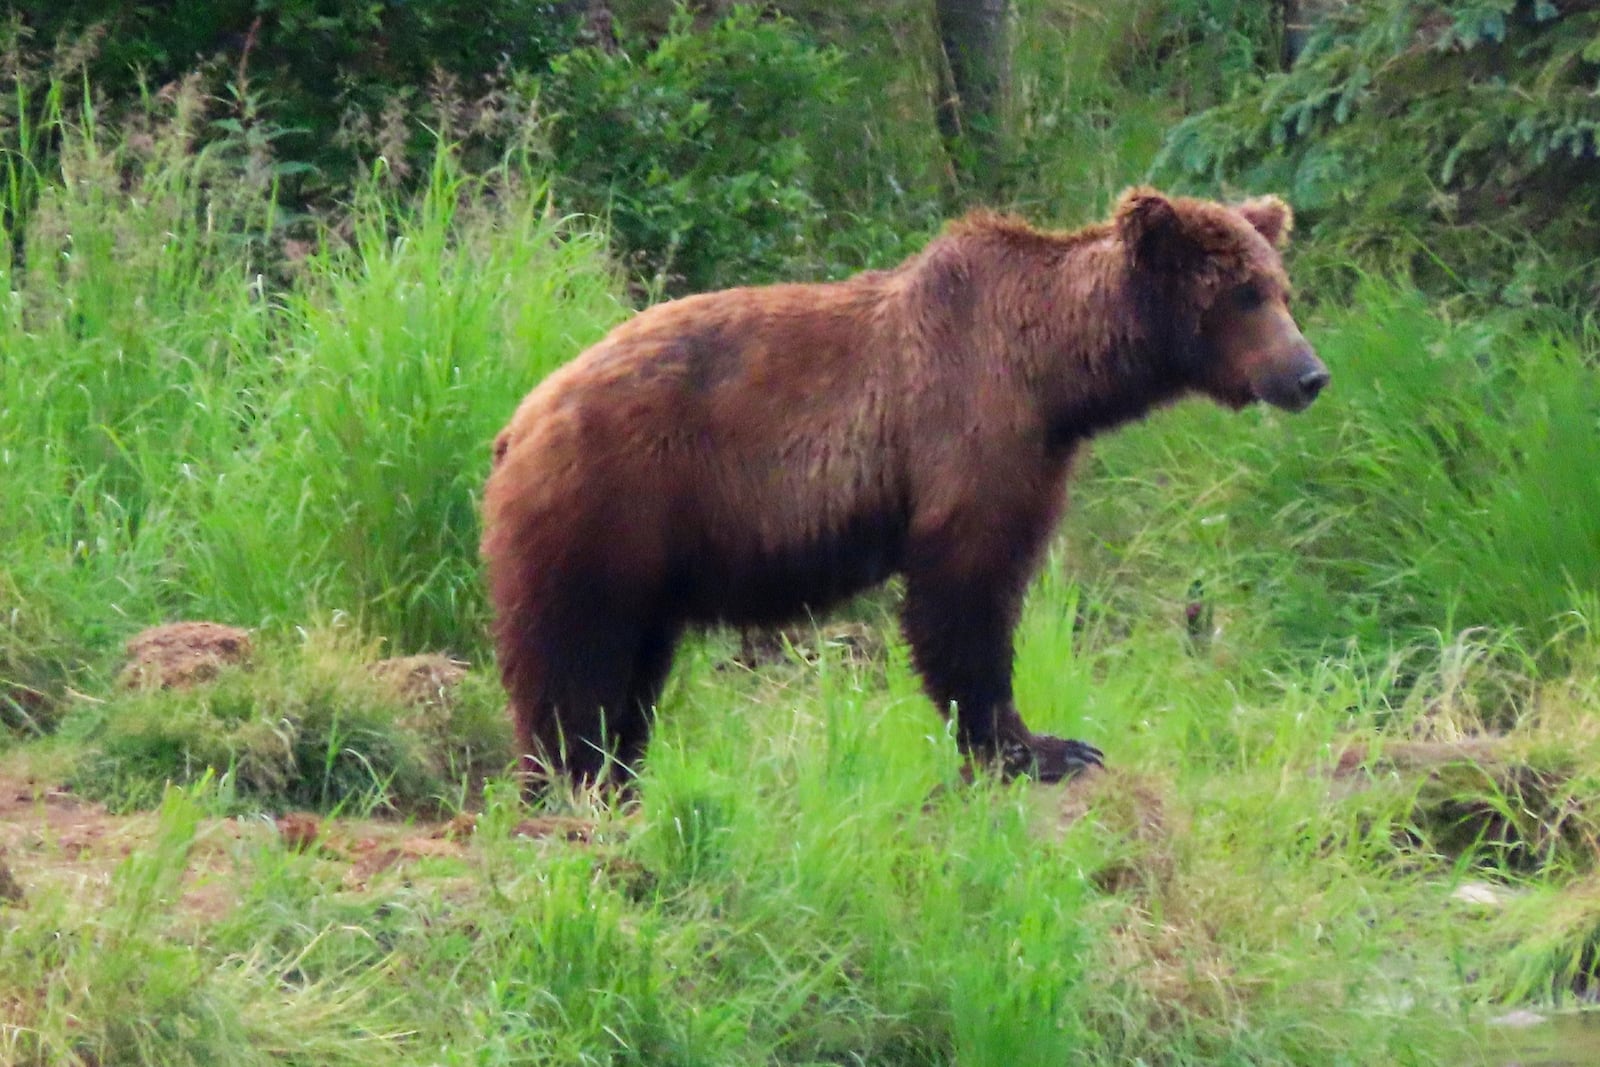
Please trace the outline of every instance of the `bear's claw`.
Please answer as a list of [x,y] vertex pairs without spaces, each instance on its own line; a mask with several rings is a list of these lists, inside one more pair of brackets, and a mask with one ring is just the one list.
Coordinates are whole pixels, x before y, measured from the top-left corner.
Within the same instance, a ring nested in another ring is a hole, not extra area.
[[1092,767],[1104,767],[1104,753],[1097,747],[1086,742],[1035,733],[1029,742],[1012,742],[1005,745],[1001,753],[1002,771],[1007,778],[1025,776],[1043,783],[1054,783],[1077,775]]

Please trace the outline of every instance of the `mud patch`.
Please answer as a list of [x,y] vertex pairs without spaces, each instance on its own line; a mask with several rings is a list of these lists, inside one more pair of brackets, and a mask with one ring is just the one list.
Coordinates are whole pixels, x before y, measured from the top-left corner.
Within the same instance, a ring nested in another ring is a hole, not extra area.
[[397,839],[387,839],[379,837],[362,837],[350,843],[345,852],[351,863],[342,880],[343,887],[350,890],[366,889],[378,874],[418,861],[433,858],[463,858],[468,854],[465,843],[445,838],[408,835]]
[[[363,889],[375,875],[423,858],[466,855],[469,842],[445,835],[447,824],[405,824],[368,820],[324,820],[302,812],[273,821],[254,816],[202,820],[189,855],[176,908],[186,920],[205,922],[220,919],[230,913],[240,894],[238,861],[240,845],[268,845],[275,837],[286,849],[314,854],[319,862],[332,864],[331,879],[349,889]],[[109,897],[116,868],[128,857],[152,844],[158,829],[157,813],[110,814],[103,805],[82,799],[68,791],[19,778],[0,776],[0,852],[16,891],[31,901],[65,898],[91,908]],[[337,864],[349,866],[341,876]]]
[[[109,895],[117,865],[153,841],[159,824],[153,812],[119,815],[109,814],[103,805],[83,799],[67,790],[28,779],[0,776],[0,845],[18,889],[32,902],[64,897],[92,908]],[[178,905],[187,916],[217,918],[231,909],[238,887],[229,879],[228,846],[256,832],[250,820],[209,820],[201,827],[191,851]]]
[[28,780],[0,778],[0,848],[10,851],[15,864],[21,867],[27,853],[50,850],[72,859],[104,849],[106,842],[120,846],[113,831],[117,826],[135,823],[152,823],[149,817],[121,819],[110,817],[103,805],[85,801],[63,788],[42,785]]
[[[335,818],[294,811],[276,818],[255,815],[201,820],[187,856],[173,915],[192,930],[226,917],[238,903],[254,849],[278,847],[307,857],[321,882],[334,891],[365,892],[376,888],[380,879],[422,882],[454,893],[475,884],[464,867],[451,865],[469,860],[476,851],[477,816],[466,812],[444,821],[391,821],[369,818]],[[74,910],[97,908],[112,898],[115,871],[123,861],[154,846],[159,830],[158,812],[110,813],[104,806],[40,781],[0,773],[0,915],[7,906],[67,901]],[[594,820],[576,816],[546,815],[522,818],[510,831],[510,837],[557,848],[599,846],[612,835],[600,833]],[[603,871],[620,862],[609,848],[596,848],[595,861]]]

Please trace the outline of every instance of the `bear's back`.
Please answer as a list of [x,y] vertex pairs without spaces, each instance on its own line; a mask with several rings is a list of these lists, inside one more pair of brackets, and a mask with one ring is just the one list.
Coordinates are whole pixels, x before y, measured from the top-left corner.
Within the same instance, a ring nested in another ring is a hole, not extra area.
[[[525,399],[504,435],[503,454],[486,494],[486,511],[509,507],[546,513],[549,522],[580,523],[598,537],[624,535],[644,558],[672,557],[696,572],[683,583],[697,589],[703,612],[736,619],[794,612],[795,603],[770,604],[778,588],[804,603],[821,603],[884,576],[903,526],[904,466],[893,399],[904,396],[894,317],[886,312],[882,273],[838,283],[736,289],[685,298],[642,311],[552,376]],[[840,572],[841,559],[863,559],[859,574]]]

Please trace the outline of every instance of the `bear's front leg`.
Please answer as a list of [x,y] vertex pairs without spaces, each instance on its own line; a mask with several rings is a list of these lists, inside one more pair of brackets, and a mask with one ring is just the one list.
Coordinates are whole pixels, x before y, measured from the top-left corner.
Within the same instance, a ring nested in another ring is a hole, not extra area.
[[924,557],[922,566],[909,568],[901,623],[926,690],[943,714],[955,705],[958,743],[963,751],[996,766],[1007,777],[1026,775],[1046,783],[1057,781],[1103,763],[1100,749],[1082,742],[1032,733],[1017,711],[1012,700],[1013,632],[1019,612],[1025,576],[988,574],[982,578],[956,577]]

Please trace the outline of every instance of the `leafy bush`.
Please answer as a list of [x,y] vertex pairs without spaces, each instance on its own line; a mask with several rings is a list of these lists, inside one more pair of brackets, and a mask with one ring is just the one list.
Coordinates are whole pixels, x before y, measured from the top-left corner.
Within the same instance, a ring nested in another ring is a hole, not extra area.
[[258,287],[273,211],[270,174],[250,166],[245,145],[228,141],[196,147],[207,114],[198,81],[187,80],[171,94],[148,100],[116,130],[99,125],[96,112],[69,107],[61,80],[39,84],[20,71],[0,102],[0,352],[0,487],[7,502],[0,517],[0,719],[31,731],[50,719],[53,699],[128,628],[128,620],[160,618],[159,604],[182,586],[172,541],[185,509],[180,500],[201,455],[232,455],[256,403],[260,375],[247,354],[263,345],[271,313]]
[[1588,5],[1489,0],[1450,4],[1427,0],[1358,0],[1329,17],[1292,70],[1248,82],[1234,98],[1175,127],[1157,163],[1157,173],[1218,186],[1277,189],[1288,194],[1316,237],[1324,275],[1354,261],[1497,302],[1528,303],[1551,299],[1586,308],[1600,279],[1600,184],[1595,167],[1600,141],[1600,99],[1593,91],[1600,72],[1600,10]]
[[697,30],[687,9],[675,12],[666,35],[653,43],[626,37],[621,52],[592,47],[571,51],[554,61],[542,98],[554,111],[550,135],[559,174],[558,193],[579,209],[606,217],[619,244],[636,258],[633,265],[659,288],[680,292],[776,278],[794,263],[816,255],[808,245],[823,214],[813,191],[812,156],[796,112],[832,109],[843,101],[846,86],[836,52],[813,45],[792,20],[764,15],[756,5],[738,5],[713,25]]
[[331,240],[303,261],[304,279],[284,299],[277,346],[254,353],[275,376],[248,438],[229,455],[214,455],[192,490],[198,495],[193,537],[183,552],[203,615],[228,619],[298,621],[311,605],[349,613],[405,650],[476,650],[483,640],[485,616],[478,558],[477,495],[488,469],[488,444],[526,391],[624,314],[602,243],[593,233],[576,231],[551,212],[537,179],[510,169],[475,178],[460,174],[450,156],[441,153],[428,189],[418,203],[367,190],[352,243]]
[[397,105],[412,111],[439,74],[474,89],[508,66],[538,72],[577,38],[576,4],[554,0],[505,0],[468,4],[440,0],[376,3],[359,0],[187,0],[178,3],[109,5],[88,0],[70,0],[53,5],[28,4],[23,22],[39,47],[59,43],[80,52],[94,87],[118,108],[138,99],[141,86],[156,90],[215,60],[227,66],[242,93],[246,83],[265,103],[275,126],[294,133],[283,146],[288,157],[315,163],[340,184],[349,179],[354,156],[335,134],[349,115],[374,115]]

